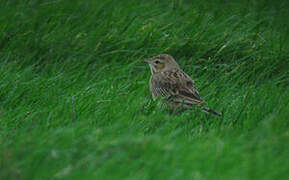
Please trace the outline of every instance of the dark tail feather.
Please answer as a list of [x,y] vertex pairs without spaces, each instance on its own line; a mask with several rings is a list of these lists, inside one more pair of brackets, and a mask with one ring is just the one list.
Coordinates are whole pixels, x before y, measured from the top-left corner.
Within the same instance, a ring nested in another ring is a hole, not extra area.
[[223,116],[221,114],[213,110],[206,107],[205,106],[202,110],[207,113],[213,114],[214,115],[219,117]]

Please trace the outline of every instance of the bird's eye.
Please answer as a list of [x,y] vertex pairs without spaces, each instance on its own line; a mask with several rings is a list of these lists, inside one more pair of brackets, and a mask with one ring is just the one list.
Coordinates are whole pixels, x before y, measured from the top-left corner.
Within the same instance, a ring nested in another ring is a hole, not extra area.
[[155,64],[159,64],[161,62],[157,60],[156,59]]

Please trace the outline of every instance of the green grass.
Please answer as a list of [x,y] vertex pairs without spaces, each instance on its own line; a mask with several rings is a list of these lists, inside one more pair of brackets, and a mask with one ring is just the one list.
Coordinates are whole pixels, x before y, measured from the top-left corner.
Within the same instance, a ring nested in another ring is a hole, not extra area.
[[[0,3],[0,179],[163,179],[287,179],[289,170],[289,34],[287,1],[243,0],[172,1],[148,0],[99,1],[95,0],[77,1],[4,0]],[[183,69],[194,78],[201,95],[208,103],[210,107],[224,113],[223,118],[217,118],[193,109],[178,115],[171,115],[159,108],[152,102],[148,84],[150,73],[148,66],[139,62],[143,58],[161,53],[169,53],[175,57]]]

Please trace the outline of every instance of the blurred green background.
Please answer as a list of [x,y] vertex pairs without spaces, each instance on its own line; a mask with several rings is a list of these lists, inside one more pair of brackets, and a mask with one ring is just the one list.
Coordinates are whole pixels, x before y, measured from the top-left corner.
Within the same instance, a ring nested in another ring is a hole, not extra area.
[[[84,1],[70,0],[41,1],[37,0],[1,0],[0,6],[0,179],[196,179],[287,179],[289,170],[289,88],[289,1],[249,0],[123,0],[88,0]],[[175,57],[182,68],[194,79],[202,97],[207,101],[210,107],[223,113],[224,117],[218,118],[205,114],[195,108],[178,115],[171,115],[159,108],[152,102],[148,84],[150,73],[149,67],[139,61],[143,58],[162,53],[168,53]]]

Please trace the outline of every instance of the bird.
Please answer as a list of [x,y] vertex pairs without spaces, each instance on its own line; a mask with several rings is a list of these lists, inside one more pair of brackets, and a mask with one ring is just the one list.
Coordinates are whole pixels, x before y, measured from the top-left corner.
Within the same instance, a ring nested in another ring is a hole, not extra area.
[[179,65],[176,61],[171,55],[167,54],[161,54],[150,58],[146,58],[142,60],[148,64],[151,71],[151,75],[149,83],[149,87],[152,95],[153,100],[155,101],[160,98],[161,100],[159,104],[160,105],[164,104],[168,105],[170,109],[174,111],[178,109],[188,109],[194,106],[202,106],[202,111],[216,116],[221,117],[221,114],[207,107],[207,103],[200,96],[198,91],[195,86],[194,82],[189,75],[188,75],[181,69]]

